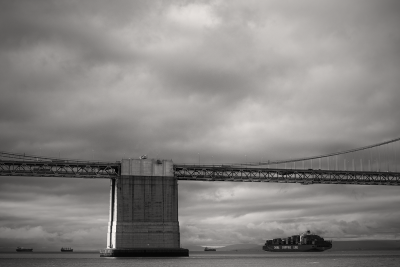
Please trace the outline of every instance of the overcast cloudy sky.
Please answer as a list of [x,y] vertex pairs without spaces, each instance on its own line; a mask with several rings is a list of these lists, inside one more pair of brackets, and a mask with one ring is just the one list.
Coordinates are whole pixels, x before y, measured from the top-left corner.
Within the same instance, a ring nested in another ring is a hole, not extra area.
[[[400,2],[395,0],[303,1],[73,1],[16,1],[0,1],[0,150],[68,158],[112,160],[143,155],[172,160],[177,163],[218,163],[260,161],[318,155],[377,143],[400,137]],[[242,243],[262,244],[266,238],[291,235],[310,229],[334,240],[359,239],[400,239],[400,189],[396,187],[372,186],[218,183],[179,181],[179,215],[182,245],[222,245]],[[23,245],[45,250],[68,246],[80,249],[98,249],[106,246],[109,197],[109,180],[1,177],[0,183],[0,250]]]

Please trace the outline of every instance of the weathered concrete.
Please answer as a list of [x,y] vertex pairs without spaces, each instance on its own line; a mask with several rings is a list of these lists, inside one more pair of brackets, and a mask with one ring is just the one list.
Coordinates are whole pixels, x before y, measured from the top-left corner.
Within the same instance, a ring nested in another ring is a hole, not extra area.
[[148,159],[123,159],[122,164],[121,177],[117,179],[112,179],[110,189],[110,218],[107,237],[107,249],[100,252],[102,256],[125,256],[129,257],[140,256],[188,256],[188,250],[180,248],[180,239],[178,215],[178,191],[177,180],[173,174],[173,161]]

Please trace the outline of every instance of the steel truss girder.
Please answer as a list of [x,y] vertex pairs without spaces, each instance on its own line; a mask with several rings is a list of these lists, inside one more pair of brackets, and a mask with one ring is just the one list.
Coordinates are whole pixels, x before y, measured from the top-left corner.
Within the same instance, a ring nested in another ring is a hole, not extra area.
[[103,178],[105,179],[116,178],[120,176],[120,163],[110,163],[78,162],[63,162],[41,161],[0,161],[0,176],[22,176],[45,177],[58,177],[81,178]]
[[[179,180],[218,181],[245,182],[263,182],[286,183],[317,184],[350,184],[373,185],[385,185],[400,186],[400,173],[396,172],[343,171],[320,170],[255,168],[251,167],[247,168],[232,166],[210,166],[188,165],[174,165],[174,176]],[[84,162],[64,161],[60,162],[48,161],[0,161],[0,176],[21,176],[44,177],[96,178],[103,179],[114,179],[120,177],[121,163],[117,162],[112,163],[106,162]]]
[[400,173],[396,172],[380,172],[358,171],[345,171],[302,169],[281,169],[259,168],[228,167],[218,166],[174,165],[174,176],[180,180],[215,181],[248,182],[263,182],[286,183],[300,183],[305,185],[310,184],[347,184],[370,185],[383,185],[400,186]]

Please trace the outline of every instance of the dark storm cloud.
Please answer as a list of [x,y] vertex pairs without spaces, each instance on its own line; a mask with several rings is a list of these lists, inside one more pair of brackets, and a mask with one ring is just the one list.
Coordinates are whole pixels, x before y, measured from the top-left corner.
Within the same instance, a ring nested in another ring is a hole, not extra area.
[[[394,106],[397,96],[386,92],[397,88],[376,90],[379,81],[371,83],[364,71],[357,72],[358,66],[367,69],[371,65],[363,62],[381,46],[390,44],[387,35],[395,35],[391,27],[378,39],[366,29],[370,16],[376,28],[391,26],[393,20],[385,21],[371,8],[355,14],[356,5],[310,4],[265,4],[246,7],[239,5],[218,6],[208,15],[215,18],[209,23],[194,20],[189,26],[170,21],[194,9],[205,10],[202,5],[154,5],[153,10],[147,5],[132,6],[126,3],[109,11],[102,5],[95,7],[85,4],[79,7],[64,3],[52,4],[43,10],[37,4],[17,5],[13,10],[10,25],[23,23],[24,31],[11,29],[5,36],[14,44],[26,40],[25,52],[34,60],[40,59],[49,62],[48,68],[35,64],[27,65],[28,77],[18,68],[10,70],[11,74],[18,73],[20,82],[11,80],[2,106],[8,120],[18,116],[25,122],[37,118],[48,121],[46,126],[32,122],[39,128],[46,127],[46,132],[67,128],[81,136],[87,133],[101,132],[103,137],[81,140],[89,146],[103,142],[104,138],[116,135],[109,129],[124,128],[142,141],[147,136],[178,149],[180,140],[191,140],[194,147],[201,145],[194,140],[205,137],[220,144],[220,137],[236,131],[226,139],[238,140],[251,139],[236,149],[251,147],[251,151],[256,150],[254,140],[284,139],[288,137],[265,126],[276,124],[278,132],[284,129],[307,129],[325,121],[330,121],[311,136],[310,143],[322,136],[323,129],[348,128],[356,123],[374,129],[382,128],[381,117],[394,112],[386,107]],[[355,32],[352,43],[342,32],[351,27]],[[15,112],[6,112],[14,102],[21,103]],[[330,11],[336,8],[345,17],[341,20]],[[353,105],[354,102],[364,101],[367,95],[370,105]],[[397,83],[397,78],[388,79],[380,73],[376,77]],[[379,57],[386,64],[399,62],[383,57]],[[220,147],[214,154],[223,149],[220,159],[228,149]],[[120,136],[121,144],[131,136]],[[237,131],[235,124],[241,125],[243,133]],[[120,121],[116,125],[106,126],[111,121]],[[360,23],[353,23],[351,15],[355,16]],[[164,125],[173,125],[176,131],[172,131]],[[161,97],[171,104],[159,103]],[[368,112],[371,117],[355,115]],[[180,158],[187,152],[175,152]],[[29,55],[29,48],[34,49],[35,54]],[[306,140],[308,133],[300,132]],[[7,128],[17,128],[11,123]],[[254,132],[263,132],[265,137]],[[386,54],[397,54],[390,50]],[[204,124],[210,125],[206,130]]]
[[[245,1],[121,1],[117,4],[105,1],[4,1],[0,5],[0,150],[68,158],[115,160],[147,154],[151,157],[172,159],[176,162],[199,163],[243,162],[293,158],[336,152],[380,142],[397,137],[399,132],[399,58],[400,52],[399,3],[395,1]],[[239,183],[213,183],[179,182],[179,201],[182,242],[190,244],[262,243],[264,238],[294,234],[311,228],[333,238],[397,238],[399,230],[395,223],[399,199],[396,189],[386,187],[312,186],[261,184],[257,186]],[[1,234],[12,247],[41,237],[49,245],[68,240],[87,247],[104,246],[108,212],[108,184],[104,182],[17,178],[1,178]],[[80,236],[90,240],[88,246]]]

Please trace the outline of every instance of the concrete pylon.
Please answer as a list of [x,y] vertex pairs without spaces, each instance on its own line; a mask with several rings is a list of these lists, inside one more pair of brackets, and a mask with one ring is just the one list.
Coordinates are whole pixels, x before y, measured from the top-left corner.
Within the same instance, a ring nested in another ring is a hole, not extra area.
[[189,250],[180,248],[180,237],[178,215],[178,189],[177,180],[173,174],[173,162],[169,160],[141,159],[123,159],[121,166],[121,176],[117,179],[111,179],[110,196],[110,219],[108,227],[107,240],[107,248],[100,251],[100,256],[105,257],[144,257],[148,256],[152,257],[161,256],[189,256]]

